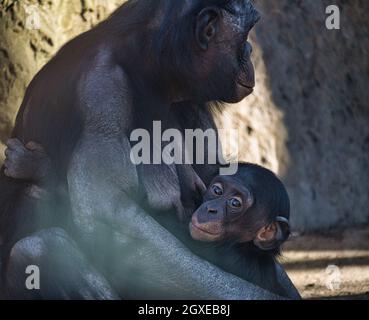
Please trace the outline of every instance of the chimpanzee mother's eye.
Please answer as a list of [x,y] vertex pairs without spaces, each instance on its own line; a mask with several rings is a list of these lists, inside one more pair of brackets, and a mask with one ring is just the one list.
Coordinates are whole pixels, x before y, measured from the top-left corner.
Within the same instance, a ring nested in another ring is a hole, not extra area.
[[230,207],[235,208],[241,208],[242,206],[242,200],[239,198],[233,198],[228,201],[230,202],[228,202]]
[[217,183],[212,186],[212,190],[215,195],[219,196],[223,195],[223,188],[221,184]]

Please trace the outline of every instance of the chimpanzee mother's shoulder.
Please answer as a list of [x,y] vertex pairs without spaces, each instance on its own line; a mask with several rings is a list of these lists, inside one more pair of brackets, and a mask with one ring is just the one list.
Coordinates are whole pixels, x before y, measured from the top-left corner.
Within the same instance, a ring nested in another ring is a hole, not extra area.
[[117,110],[128,110],[132,104],[132,95],[128,77],[123,68],[114,61],[108,49],[104,48],[96,52],[96,55],[92,59],[92,64],[87,68],[81,71],[76,84],[78,101],[80,101],[80,105],[85,111],[92,110],[94,113],[99,112],[101,115],[107,112],[117,115]]

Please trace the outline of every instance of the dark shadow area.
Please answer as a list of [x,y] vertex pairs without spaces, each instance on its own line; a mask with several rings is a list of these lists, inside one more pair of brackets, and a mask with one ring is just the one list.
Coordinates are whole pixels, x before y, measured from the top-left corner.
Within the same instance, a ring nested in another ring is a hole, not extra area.
[[315,260],[301,261],[288,263],[284,263],[284,267],[289,270],[293,270],[316,269],[325,269],[328,265],[333,264],[339,267],[348,266],[369,266],[369,256],[361,256],[363,257],[345,258],[320,259]]
[[293,236],[290,239],[285,246],[285,250],[302,251],[341,251],[345,250],[350,251],[369,251],[369,226],[361,226],[356,228],[340,229],[328,231],[324,231]]
[[308,300],[313,300],[311,301],[318,300],[369,300],[369,292],[366,293],[357,295],[347,295],[331,297],[323,297],[307,299]]

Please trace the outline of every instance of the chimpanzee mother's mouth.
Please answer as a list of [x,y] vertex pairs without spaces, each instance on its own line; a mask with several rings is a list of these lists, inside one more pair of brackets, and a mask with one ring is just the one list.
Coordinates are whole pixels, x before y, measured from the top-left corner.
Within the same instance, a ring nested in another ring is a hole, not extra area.
[[237,83],[238,85],[253,91],[255,87],[255,85],[246,84],[241,82],[242,81],[237,81]]
[[239,91],[240,92],[242,92],[242,96],[245,97],[249,96],[250,95],[254,92],[254,87],[251,86],[243,83],[241,82],[237,82],[236,84]]

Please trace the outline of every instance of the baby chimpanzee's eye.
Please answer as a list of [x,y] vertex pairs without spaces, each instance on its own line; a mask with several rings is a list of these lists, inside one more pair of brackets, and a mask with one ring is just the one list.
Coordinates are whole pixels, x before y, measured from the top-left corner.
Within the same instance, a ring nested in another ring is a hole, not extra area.
[[234,208],[241,208],[242,206],[242,200],[238,198],[233,198],[229,200],[229,205]]
[[223,188],[221,184],[217,183],[212,186],[212,190],[215,195],[219,196],[223,195]]

